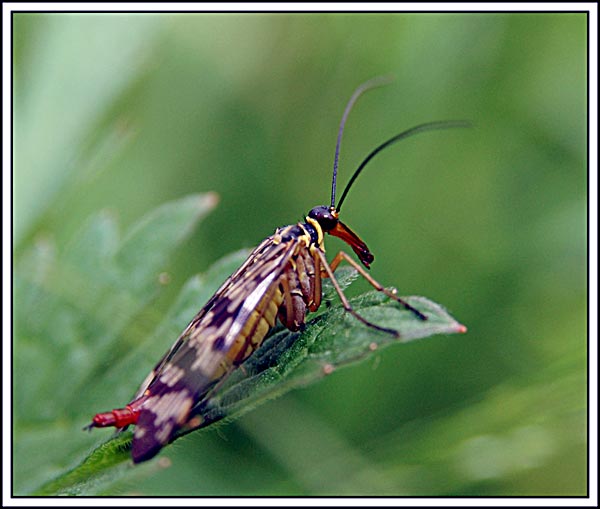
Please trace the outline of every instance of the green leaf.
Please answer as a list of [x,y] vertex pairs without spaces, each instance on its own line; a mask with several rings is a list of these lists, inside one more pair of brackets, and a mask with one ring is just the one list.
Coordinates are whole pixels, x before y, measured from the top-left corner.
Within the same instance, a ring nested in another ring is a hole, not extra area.
[[163,205],[140,221],[128,234],[122,242],[114,257],[119,279],[126,288],[137,296],[144,295],[155,282],[152,276],[165,264],[167,258],[172,252],[172,248],[177,245],[190,234],[198,218],[202,217],[216,206],[218,199],[214,193],[191,195],[181,200]]
[[[135,328],[143,309],[148,322],[152,322],[152,311],[148,305],[160,290],[159,273],[169,257],[198,223],[216,204],[215,194],[191,195],[158,207],[132,227],[121,241],[113,215],[103,211],[88,220],[77,235],[59,252],[50,238],[39,239],[16,260],[14,276],[14,354],[13,375],[14,491],[20,494],[26,493],[77,463],[97,438],[80,432],[96,404],[106,397],[106,403],[119,392],[115,389],[123,385],[126,399],[134,389],[129,372],[110,379],[106,393],[99,393],[111,365],[147,335]],[[142,364],[139,368],[140,374],[149,368]]]
[[[381,348],[438,334],[460,333],[466,330],[440,306],[422,297],[409,297],[408,302],[429,316],[424,322],[396,302],[375,291],[369,292],[350,300],[353,306],[361,315],[380,325],[400,330],[401,338],[366,327],[343,309],[330,282],[324,281],[324,303],[319,314],[310,315],[305,331],[293,333],[279,326],[271,331],[261,348],[227,379],[211,399],[202,405],[203,429],[208,430],[218,424],[238,417],[265,401],[281,395],[294,388],[315,382],[337,369],[365,359]],[[199,307],[234,269],[242,263],[246,253],[240,252],[221,260],[203,276],[192,278],[184,287],[174,306],[157,329],[157,333],[105,374],[108,381],[119,371],[129,373],[142,363],[147,371],[169,345],[163,342],[167,333],[174,340]],[[92,494],[131,470],[122,463],[130,465],[129,456],[122,452],[130,446],[131,433],[120,434],[101,445],[79,465],[38,489],[37,494]],[[343,288],[347,287],[356,277],[356,272],[349,268],[340,268],[336,273]],[[156,356],[150,360],[147,350],[155,350]],[[156,344],[162,342],[162,351],[157,351]],[[107,381],[107,392],[114,396],[110,389]]]
[[[400,338],[368,327],[346,312],[340,304],[336,304],[325,312],[309,321],[304,331],[294,333],[285,329],[279,330],[269,335],[262,347],[243,365],[244,370],[237,370],[203,409],[202,416],[208,422],[213,423],[225,418],[235,418],[265,401],[282,394],[296,387],[310,384],[344,366],[366,359],[376,351],[396,343],[403,343],[439,334],[465,333],[466,328],[455,320],[439,305],[423,297],[411,297],[405,298],[411,305],[427,315],[428,320],[423,321],[399,304],[376,291],[371,291],[351,300],[352,307],[361,315],[375,324],[400,331]],[[354,269],[339,269],[342,279],[351,280],[354,276]],[[326,281],[325,296],[335,293],[330,283]]]

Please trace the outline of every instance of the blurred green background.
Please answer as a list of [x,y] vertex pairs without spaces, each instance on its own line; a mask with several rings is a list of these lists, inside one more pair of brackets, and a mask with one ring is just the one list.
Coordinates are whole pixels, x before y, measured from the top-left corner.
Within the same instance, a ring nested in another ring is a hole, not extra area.
[[[59,260],[87,218],[103,208],[115,211],[123,230],[158,205],[190,193],[215,191],[221,200],[165,268],[172,279],[152,303],[152,315],[163,315],[186,280],[229,252],[256,245],[276,227],[300,220],[313,205],[327,203],[338,122],[348,99],[357,85],[380,74],[394,74],[395,83],[363,96],[349,117],[340,160],[340,187],[371,148],[404,129],[431,120],[470,119],[475,128],[431,133],[403,142],[377,156],[344,203],[343,220],[364,238],[376,256],[372,276],[408,295],[424,295],[446,306],[470,332],[389,348],[371,359],[264,405],[215,433],[192,433],[162,453],[172,461],[129,471],[107,493],[185,495],[584,495],[587,489],[586,360],[586,260],[587,22],[585,14],[215,14],[131,15],[15,14],[14,19],[14,253],[16,265],[35,243],[48,242]],[[79,430],[94,412],[126,402],[90,389],[81,414],[43,420],[36,405],[14,411],[15,493],[24,493],[76,463],[107,434],[84,435]],[[39,366],[19,362],[26,343],[68,357],[70,347],[21,335],[16,323],[14,395],[24,390]],[[68,386],[69,372],[59,365],[49,367],[57,385]],[[44,404],[60,408],[59,392],[51,389]],[[136,376],[124,390],[131,395],[141,380]],[[357,282],[349,293],[368,290],[366,282]],[[32,450],[52,450],[42,462]],[[342,245],[329,239],[330,257]],[[175,338],[165,338],[158,350],[166,349]],[[21,294],[15,293],[14,308],[19,310]],[[85,273],[78,291],[86,293]]]

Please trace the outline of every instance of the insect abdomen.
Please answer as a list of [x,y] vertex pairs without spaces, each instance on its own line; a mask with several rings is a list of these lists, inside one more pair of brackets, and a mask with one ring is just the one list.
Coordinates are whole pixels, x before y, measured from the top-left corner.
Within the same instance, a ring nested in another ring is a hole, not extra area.
[[232,347],[227,353],[228,360],[234,364],[239,364],[251,355],[262,343],[267,333],[275,324],[277,316],[277,312],[283,300],[283,294],[279,289],[275,289],[274,295],[261,313],[257,310],[253,311],[250,318],[245,325]]

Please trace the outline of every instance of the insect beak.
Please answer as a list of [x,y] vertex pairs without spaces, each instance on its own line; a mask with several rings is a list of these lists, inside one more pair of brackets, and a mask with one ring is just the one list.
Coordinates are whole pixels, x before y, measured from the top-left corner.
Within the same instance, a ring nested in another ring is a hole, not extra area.
[[335,227],[328,232],[328,233],[341,239],[351,247],[365,267],[370,269],[370,263],[372,263],[374,259],[374,255],[369,250],[366,244],[348,227],[340,221],[338,221]]

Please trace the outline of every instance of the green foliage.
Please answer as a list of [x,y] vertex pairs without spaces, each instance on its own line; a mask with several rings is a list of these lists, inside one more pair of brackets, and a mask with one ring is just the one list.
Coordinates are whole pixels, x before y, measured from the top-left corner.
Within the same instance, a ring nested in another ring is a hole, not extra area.
[[[112,388],[106,395],[118,394],[119,378],[110,379],[112,365],[136,343],[131,334],[159,286],[159,273],[176,247],[188,236],[194,226],[217,203],[213,194],[193,195],[160,207],[145,217],[120,240],[114,219],[105,212],[94,215],[68,245],[64,252],[54,252],[50,241],[39,242],[23,255],[15,270],[15,301],[19,304],[15,309],[14,383],[16,388],[14,409],[15,489],[19,492],[22,486],[33,486],[67,465],[89,445],[90,439],[81,437],[82,416],[93,412],[94,393],[99,390],[97,381],[109,378],[107,386]],[[129,383],[132,371],[118,375]],[[124,388],[127,393],[134,389],[129,386]]]

